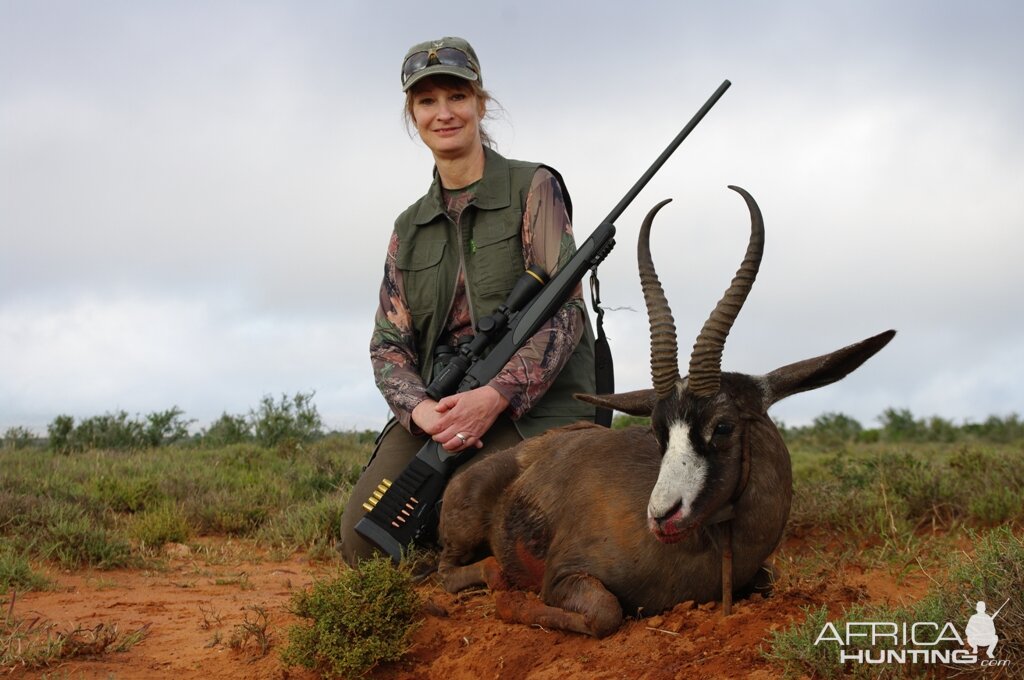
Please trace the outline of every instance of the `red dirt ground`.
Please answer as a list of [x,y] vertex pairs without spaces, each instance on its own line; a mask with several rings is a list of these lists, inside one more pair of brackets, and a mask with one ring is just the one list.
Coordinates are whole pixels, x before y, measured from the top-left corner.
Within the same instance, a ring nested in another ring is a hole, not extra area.
[[[854,601],[907,602],[920,598],[927,591],[928,577],[917,569],[901,579],[885,570],[845,569],[821,578],[786,578],[786,566],[823,553],[802,541],[789,538],[775,564],[784,572],[775,596],[738,601],[727,619],[716,604],[694,607],[688,602],[658,617],[628,621],[619,632],[603,640],[502,622],[494,618],[494,598],[485,590],[449,596],[434,584],[420,586],[428,603],[423,624],[415,633],[413,650],[401,662],[378,668],[370,678],[477,680],[496,678],[543,680],[569,678],[623,679],[718,678],[774,679],[779,673],[762,658],[759,650],[769,633],[802,618],[801,606],[825,604],[836,610]],[[44,670],[14,670],[9,677],[87,679],[203,678],[304,679],[317,677],[308,671],[284,667],[279,657],[288,626],[298,621],[287,611],[292,595],[318,577],[329,578],[336,568],[311,564],[301,554],[282,562],[256,556],[248,547],[233,557],[224,557],[225,544],[216,542],[208,549],[171,558],[166,569],[157,571],[125,570],[50,574],[58,585],[54,591],[28,593],[17,597],[14,613],[20,620],[40,616],[64,629],[116,625],[122,633],[148,625],[148,637],[128,651],[87,659],[76,658]],[[245,617],[255,618],[254,605],[268,613],[271,650],[263,657],[253,641],[236,650],[228,642]]]

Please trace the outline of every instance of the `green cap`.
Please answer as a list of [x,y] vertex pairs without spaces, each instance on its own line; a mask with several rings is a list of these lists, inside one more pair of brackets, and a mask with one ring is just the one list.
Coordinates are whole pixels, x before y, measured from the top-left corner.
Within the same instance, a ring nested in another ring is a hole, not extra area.
[[402,63],[402,91],[406,91],[416,83],[426,77],[437,75],[449,75],[482,83],[479,64],[476,54],[469,42],[459,37],[445,37],[440,39],[423,42],[411,47]]

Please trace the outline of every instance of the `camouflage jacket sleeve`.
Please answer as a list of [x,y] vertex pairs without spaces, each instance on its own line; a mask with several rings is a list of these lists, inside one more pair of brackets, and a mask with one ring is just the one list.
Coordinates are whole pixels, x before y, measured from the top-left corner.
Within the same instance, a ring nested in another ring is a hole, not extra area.
[[381,393],[401,424],[408,430],[413,431],[412,411],[426,396],[426,387],[421,378],[411,314],[407,305],[401,271],[397,268],[396,257],[398,246],[398,233],[393,233],[388,246],[383,278],[370,348],[371,359],[376,383]]
[[[568,361],[583,333],[585,307],[582,297],[582,286],[578,285],[572,296],[547,323],[542,326],[513,357],[489,384],[510,401],[508,413],[516,420],[529,411],[545,393]],[[522,240],[525,265],[538,264],[552,275],[575,254],[576,248],[569,219],[559,183],[548,169],[540,168],[535,174],[527,198],[522,229]]]

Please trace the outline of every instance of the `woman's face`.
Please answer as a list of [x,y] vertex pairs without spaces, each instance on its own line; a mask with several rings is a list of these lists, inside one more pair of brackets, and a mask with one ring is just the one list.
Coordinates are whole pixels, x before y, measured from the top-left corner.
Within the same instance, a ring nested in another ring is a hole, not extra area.
[[419,136],[437,158],[456,158],[475,152],[481,147],[480,122],[485,112],[483,102],[468,88],[453,88],[440,86],[428,78],[414,89],[412,96],[412,114]]

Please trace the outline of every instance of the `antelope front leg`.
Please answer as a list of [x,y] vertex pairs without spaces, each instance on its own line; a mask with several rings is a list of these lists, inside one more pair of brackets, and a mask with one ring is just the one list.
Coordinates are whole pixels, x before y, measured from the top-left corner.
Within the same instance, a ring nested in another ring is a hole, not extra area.
[[623,618],[621,606],[616,597],[609,592],[597,578],[584,574],[573,574],[561,580],[545,598],[548,603],[532,598],[521,592],[496,593],[497,615],[505,620],[586,634],[599,638],[605,637],[619,629]]
[[454,593],[473,586],[486,586],[492,590],[505,590],[507,586],[499,564],[494,557],[490,556],[478,562],[463,566],[442,562],[439,566],[438,573],[443,586],[447,592]]

